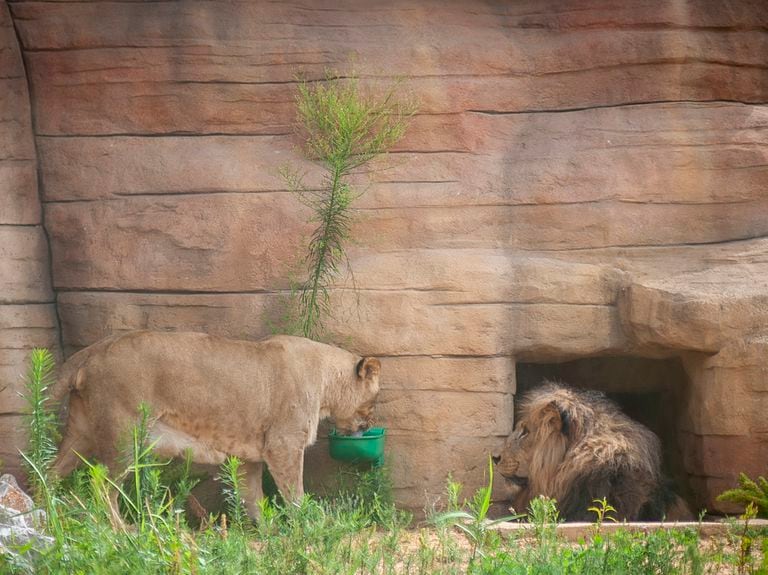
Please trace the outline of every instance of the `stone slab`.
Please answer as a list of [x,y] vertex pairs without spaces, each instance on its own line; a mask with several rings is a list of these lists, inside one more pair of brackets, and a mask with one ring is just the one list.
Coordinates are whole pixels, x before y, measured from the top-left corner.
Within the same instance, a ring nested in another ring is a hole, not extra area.
[[54,300],[50,285],[47,242],[41,226],[8,226],[0,225],[0,304],[32,302],[48,302]]
[[22,416],[16,415],[0,415],[0,470],[4,473],[10,473],[21,480],[25,476],[18,451],[19,448],[25,445],[25,436]]
[[0,161],[0,224],[24,225],[41,224],[41,210],[37,190],[37,178],[35,160],[5,161]]
[[[305,221],[307,215],[296,197],[290,194],[268,192],[247,194],[234,193],[128,197],[108,201],[55,203],[46,205],[47,226],[52,238],[57,288],[70,288],[83,286],[114,289],[144,289],[236,291],[284,287],[291,269],[274,265],[280,259],[287,264],[301,255],[299,246],[309,229]],[[523,227],[493,220],[500,208],[473,207],[418,209],[419,223],[413,221],[414,213],[401,208],[359,211],[354,236],[358,247],[352,246],[353,268],[363,282],[371,281],[382,287],[405,286],[445,287],[490,285],[489,293],[510,294],[523,301],[538,297],[577,303],[612,303],[618,276],[607,267],[593,267],[504,252],[504,246],[512,243],[519,227],[528,228],[518,233],[530,235],[520,241],[547,246],[547,239],[536,233],[531,219]],[[558,208],[521,206],[507,208],[516,220]],[[552,231],[546,233],[557,243],[564,242]],[[455,265],[466,269],[466,274],[457,273]],[[410,249],[420,243],[422,250]],[[568,209],[561,207],[562,218]],[[583,289],[573,289],[578,282]]]
[[713,266],[705,271],[676,275],[662,279],[633,283],[621,294],[619,304],[623,324],[630,337],[642,344],[715,353],[729,341],[764,331],[768,317],[768,265],[750,264]]
[[[454,437],[476,437],[505,436],[512,432],[513,394],[465,392],[459,391],[419,391],[382,389],[377,400],[375,414],[376,422],[384,425],[394,435],[419,436],[423,434],[444,435]],[[384,362],[383,369],[387,368]]]
[[[336,309],[348,309],[329,322],[328,327],[339,344],[361,353],[385,356],[440,355],[481,356],[515,355],[526,361],[561,360],[625,347],[614,308],[608,306],[548,304],[464,303],[429,294],[359,292],[359,308],[347,308],[351,294],[346,294]],[[279,295],[183,295],[66,292],[59,295],[59,308],[66,348],[70,350],[88,345],[114,332],[132,329],[195,329],[234,337],[257,338],[270,333],[270,325],[279,320],[282,302]]]
[[750,432],[753,398],[743,381],[731,377],[709,363],[710,356],[702,354],[684,354],[682,358],[686,373],[692,384],[687,390],[687,396],[679,422],[681,430],[700,435],[748,436]]
[[[307,215],[295,197],[281,193],[229,194],[128,198],[110,201],[47,204],[46,223],[52,242],[55,285],[59,288],[96,288],[231,291],[287,287],[288,264],[301,256],[300,244],[309,233]],[[377,251],[412,249],[488,249],[568,251],[601,247],[713,242],[768,233],[768,224],[762,214],[768,212],[768,198],[741,204],[694,206],[670,206],[611,203],[607,204],[405,208],[359,210],[351,237]],[[687,227],[675,226],[683,218],[692,221]]]
[[0,160],[4,162],[15,162],[33,159],[35,155],[30,123],[30,113],[27,86],[25,78],[0,78]]
[[[533,255],[514,254],[500,249],[427,249],[378,252],[372,248],[358,246],[349,250],[350,262],[354,277],[354,283],[358,288],[380,291],[410,290],[422,292],[446,292],[466,302],[485,303],[553,303],[599,305],[610,305],[615,302],[617,291],[625,280],[624,275],[610,266],[583,264]],[[341,287],[349,287],[349,282],[340,283]]]
[[736,338],[723,347],[717,354],[708,360],[709,365],[722,369],[738,370],[744,374],[746,387],[756,393],[768,392],[768,335],[758,335],[747,339]]
[[[426,112],[451,113],[468,110],[503,112],[624,104],[630,95],[639,102],[670,100],[720,100],[765,101],[764,63],[755,55],[766,41],[757,28],[732,25],[743,18],[743,6],[730,4],[716,15],[719,26],[693,28],[689,21],[714,18],[686,12],[684,24],[648,31],[650,13],[665,12],[672,21],[682,19],[663,3],[634,12],[616,9],[610,25],[594,8],[580,16],[553,4],[533,15],[526,10],[470,11],[460,4],[414,5],[404,2],[366,9],[331,10],[297,5],[238,4],[224,7],[194,1],[183,6],[161,3],[125,3],[109,8],[97,3],[13,4],[23,44],[29,49],[30,76],[41,99],[41,133],[161,133],[175,130],[256,132],[286,127],[278,117],[293,75],[302,69],[316,77],[325,66],[335,67],[354,53],[362,63],[372,61],[363,74],[409,76]],[[277,46],[286,40],[294,47],[287,56]],[[65,51],[74,49],[83,53],[79,59],[69,58]],[[755,11],[752,22],[764,16]]]
[[[472,438],[452,438],[446,435],[429,437],[404,436],[388,438],[389,445],[386,455],[396,487],[395,492],[401,505],[421,510],[445,504],[447,482],[449,478],[462,484],[461,498],[471,497],[476,490],[488,484],[488,457],[503,445],[504,437]],[[493,496],[496,501],[504,498],[502,482],[497,480],[494,484]]]
[[[448,33],[472,36],[466,28],[478,28],[486,32],[480,38],[492,44],[513,32],[524,34],[545,31],[592,31],[599,22],[604,29],[647,29],[649,25],[662,23],[672,31],[686,26],[706,33],[710,27],[724,32],[755,29],[768,20],[766,7],[730,1],[707,9],[694,7],[682,11],[665,3],[630,4],[617,3],[611,6],[611,19],[606,21],[604,5],[587,5],[577,11],[554,0],[538,3],[539,10],[531,11],[527,5],[467,7],[461,3],[446,4],[437,0],[420,3],[417,8],[405,0],[394,2],[379,2],[364,7],[351,0],[339,3],[326,1],[308,6],[295,2],[286,2],[275,5],[224,6],[216,9],[201,1],[189,2],[181,9],[172,5],[152,6],[138,2],[107,8],[97,3],[61,3],[51,7],[33,3],[14,3],[11,7],[19,22],[20,34],[26,48],[83,48],[114,45],[153,46],[165,47],[169,45],[167,22],[177,20],[175,44],[181,47],[206,45],[199,41],[213,39],[243,41],[253,37],[254,29],[259,32],[257,39],[272,40],[285,38],[286,28],[291,30],[290,40],[299,40],[313,24],[312,32],[325,39],[338,38],[340,27],[349,41],[386,36],[397,25],[410,28],[414,34],[426,27],[420,17],[428,17],[428,22],[449,26]],[[103,25],[76,30],[73,26],[81,20],[98,20]],[[468,59],[465,52],[457,63],[466,65]],[[264,18],[272,16],[271,26],[263,26]],[[400,44],[389,45],[390,50],[403,49]],[[478,57],[483,59],[491,56],[479,50]],[[129,26],[135,21],[143,22],[143,27]],[[614,50],[606,50],[612,57],[618,57]],[[352,24],[362,22],[358,31]],[[273,59],[278,60],[278,54],[269,54]],[[328,10],[329,6],[344,10]]]
[[6,1],[0,5],[0,77],[10,78],[11,77],[23,77],[24,75],[22,60],[20,54],[11,16]]
[[[765,236],[768,232],[768,225],[761,216],[768,210],[768,201],[764,198],[739,204],[734,203],[698,205],[667,205],[614,201],[568,204],[504,206],[484,206],[360,209],[364,221],[355,228],[358,238],[362,235],[371,238],[369,244],[381,250],[425,248],[505,248],[512,250],[564,252],[600,248],[704,244]],[[679,221],[686,221],[689,225],[679,226]]]
[[56,316],[53,304],[19,304],[17,305],[0,305],[0,349],[25,350],[34,347],[45,347],[52,348],[57,341],[56,326]]
[[515,393],[515,361],[510,357],[484,357],[403,356],[381,358],[385,376],[382,381],[382,388],[391,390],[449,391]]
[[[704,104],[674,103],[654,105],[652,115],[646,106],[583,110],[567,114],[507,115],[475,115],[447,120],[436,126],[434,116],[416,116],[410,124],[400,151],[393,154],[368,178],[360,178],[366,194],[355,203],[362,207],[547,204],[606,201],[699,204],[718,204],[759,200],[768,177],[762,161],[766,147],[760,135],[768,123],[768,112],[737,104]],[[303,172],[312,166],[301,160],[296,135],[255,137],[243,136],[64,138],[39,138],[41,166],[46,183],[45,196],[48,201],[103,198],[123,195],[286,190],[279,169],[289,162]],[[310,171],[309,185],[317,182]],[[695,175],[705,170],[706,178]]]
[[294,148],[295,144],[289,136],[235,137],[212,136],[178,137],[152,138],[130,137],[100,138],[38,138],[41,171],[46,182],[45,201],[107,198],[145,194],[165,194],[219,192],[250,192],[286,190],[286,184],[279,172],[281,166],[290,162],[303,172],[311,166],[307,162],[299,163],[300,156]]
[[250,291],[288,287],[291,262],[297,257],[302,236],[307,230],[305,213],[297,199],[282,194],[274,195],[253,194],[245,196],[191,196],[184,198],[131,198],[107,202],[67,203],[46,206],[46,226],[52,240],[54,287],[69,289],[79,287],[119,289]]
[[695,435],[683,434],[682,441],[684,446],[683,453],[685,466],[693,475],[730,480],[736,487],[738,474],[742,472],[754,478],[760,475],[765,475],[765,465],[768,460],[768,438],[761,438],[754,436]]
[[[718,521],[684,522],[639,522],[617,523],[607,522],[602,524],[600,532],[604,534],[609,534],[621,531],[636,533],[649,533],[660,530],[694,530],[698,533],[699,537],[704,539],[729,537],[734,531],[739,532],[743,531],[744,520],[730,520],[726,523]],[[575,542],[592,538],[595,534],[595,524],[575,522],[558,524],[556,528],[557,534],[569,541]],[[503,522],[490,527],[512,537],[525,536],[529,531],[533,537],[535,526],[529,523]],[[750,520],[749,525],[757,529],[764,529],[768,527],[768,520]]]
[[25,378],[27,373],[30,349],[7,349],[0,349],[0,414],[21,413],[27,404],[20,395],[24,388]]
[[[188,2],[183,9],[172,6],[149,6],[138,3],[107,10],[98,5],[51,7],[17,4],[13,6],[24,45],[59,56],[69,50],[82,50],[82,69],[74,71],[63,66],[51,66],[51,77],[58,82],[74,77],[77,81],[112,80],[141,77],[158,81],[174,75],[180,79],[212,82],[227,79],[227,72],[245,82],[260,82],[266,75],[280,82],[292,81],[297,69],[320,76],[326,67],[353,66],[361,72],[407,76],[449,67],[459,73],[500,77],[506,71],[515,76],[562,76],[582,74],[589,70],[581,52],[588,33],[602,74],[616,72],[609,67],[642,63],[671,66],[688,57],[690,65],[760,65],[762,61],[752,48],[764,41],[754,23],[766,17],[754,8],[750,13],[741,3],[731,2],[715,14],[700,15],[704,10],[677,11],[659,1],[631,11],[620,5],[611,6],[612,25],[597,26],[590,19],[602,20],[605,7],[589,6],[581,16],[556,3],[543,3],[535,14],[521,6],[477,10],[458,3],[425,2],[418,5],[403,1],[364,7],[348,2],[341,10],[329,10],[321,3],[308,6],[293,2],[222,7],[216,10],[203,2]],[[55,26],[58,21],[71,25],[97,20],[103,27],[85,27],[78,35]],[[127,48],[130,56],[114,67],[105,66],[111,52]],[[291,50],[281,53],[274,50],[275,42],[290,41]],[[167,22],[176,22],[172,43],[167,33]],[[714,60],[700,59],[704,47]],[[651,24],[657,25],[653,35],[646,32]],[[222,29],[220,22],[228,20],[233,24]],[[528,41],[523,47],[509,38]],[[658,26],[659,18],[666,20],[667,28]],[[533,68],[532,62],[541,63],[541,69]],[[663,37],[663,46],[653,43]],[[344,53],[354,47],[354,56]],[[695,26],[696,20],[709,23]],[[263,26],[265,18],[274,20]],[[679,33],[684,26],[688,34]]]

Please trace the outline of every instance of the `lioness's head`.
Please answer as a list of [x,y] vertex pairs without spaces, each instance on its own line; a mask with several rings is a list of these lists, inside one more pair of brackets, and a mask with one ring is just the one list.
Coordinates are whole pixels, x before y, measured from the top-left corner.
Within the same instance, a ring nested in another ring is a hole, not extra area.
[[374,404],[379,390],[379,377],[381,370],[381,365],[378,359],[371,357],[365,357],[358,362],[355,369],[355,377],[352,383],[352,389],[347,389],[345,394],[337,404],[331,415],[337,430],[344,434],[350,434],[368,429],[372,425]]

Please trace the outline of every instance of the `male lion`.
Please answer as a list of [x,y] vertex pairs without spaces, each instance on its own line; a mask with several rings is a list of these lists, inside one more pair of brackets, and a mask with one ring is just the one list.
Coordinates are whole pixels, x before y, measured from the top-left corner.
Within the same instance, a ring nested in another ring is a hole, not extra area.
[[500,457],[494,458],[500,474],[519,490],[513,502],[516,511],[525,511],[532,498],[542,495],[556,499],[562,518],[572,521],[589,521],[595,517],[589,510],[594,500],[604,498],[615,508],[618,519],[635,520],[682,519],[691,517],[685,503],[667,489],[661,473],[661,450],[659,438],[644,426],[632,420],[600,392],[577,390],[558,383],[546,382],[541,386],[527,393],[522,400],[519,409],[519,420]]
[[54,470],[62,476],[70,472],[80,460],[74,451],[85,457],[96,457],[114,472],[118,469],[118,442],[137,421],[137,407],[143,402],[150,406],[152,417],[151,440],[156,442],[155,452],[164,457],[176,457],[188,452],[196,463],[221,464],[230,453],[245,461],[245,500],[249,514],[255,517],[262,494],[262,462],[266,462],[282,495],[295,500],[303,495],[303,451],[316,440],[318,421],[329,415],[339,430],[349,434],[369,427],[373,405],[379,389],[380,360],[372,357],[360,358],[340,348],[297,337],[277,336],[256,342],[226,339],[199,333],[137,331],[105,339],[73,355],[62,367],[54,397],[70,392],[67,423]]

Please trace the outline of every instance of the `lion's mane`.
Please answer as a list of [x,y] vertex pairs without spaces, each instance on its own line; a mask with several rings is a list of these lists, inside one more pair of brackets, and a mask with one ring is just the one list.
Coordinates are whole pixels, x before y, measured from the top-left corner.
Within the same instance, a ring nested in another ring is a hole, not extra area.
[[518,422],[498,462],[500,473],[523,488],[514,501],[517,511],[525,510],[532,498],[542,495],[556,499],[561,516],[570,521],[593,520],[595,513],[588,511],[596,499],[605,498],[616,510],[617,518],[631,520],[660,519],[667,514],[667,508],[679,507],[682,502],[667,488],[661,472],[661,446],[658,437],[649,429],[626,416],[616,404],[599,392],[578,390],[559,383],[546,382],[525,395],[520,404]]

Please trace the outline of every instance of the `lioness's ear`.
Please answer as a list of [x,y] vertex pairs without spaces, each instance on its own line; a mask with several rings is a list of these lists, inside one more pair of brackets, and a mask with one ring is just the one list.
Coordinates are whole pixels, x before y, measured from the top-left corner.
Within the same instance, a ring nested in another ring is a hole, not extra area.
[[551,429],[556,432],[560,432],[564,435],[568,436],[570,429],[570,419],[567,412],[560,407],[556,401],[552,401],[542,409],[542,419],[545,425],[550,426]]
[[369,357],[361,359],[357,366],[358,377],[366,380],[379,375],[381,370],[381,366],[380,362],[377,358]]

